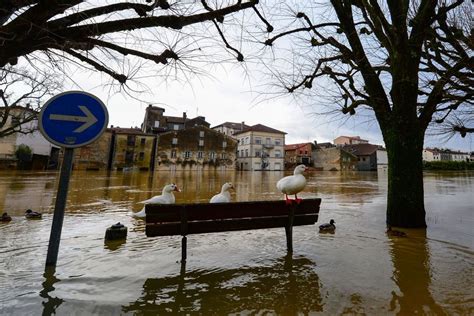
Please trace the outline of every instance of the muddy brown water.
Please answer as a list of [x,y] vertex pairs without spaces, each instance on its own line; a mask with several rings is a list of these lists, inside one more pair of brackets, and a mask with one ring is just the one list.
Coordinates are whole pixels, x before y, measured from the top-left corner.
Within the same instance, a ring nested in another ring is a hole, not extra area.
[[[411,315],[415,314],[452,315],[474,315],[474,172],[425,172],[425,200],[428,230],[404,230],[409,237],[389,237],[385,233],[386,174],[373,172],[315,172],[308,175],[308,184],[301,197],[322,197],[319,224],[334,219],[337,227],[335,234],[319,234],[316,226],[295,227],[294,232],[294,254],[287,256],[284,229],[275,229],[196,235],[188,236],[188,260],[185,270],[180,269],[180,236],[152,238],[145,237],[143,222],[132,218],[130,212],[141,210],[139,202],[159,193],[164,184],[175,181],[184,192],[175,194],[177,202],[205,202],[220,190],[222,183],[232,181],[236,189],[231,198],[236,201],[281,199],[275,188],[276,181],[283,176],[284,172],[185,172],[149,174],[145,172],[74,172],[71,181],[57,267],[54,275],[43,274],[57,183],[57,173],[36,173],[0,171],[0,210],[7,211],[14,219],[9,223],[0,223],[0,315],[88,315],[153,314],[254,315],[286,315],[309,314],[336,315]],[[125,243],[104,243],[105,229],[118,221],[128,226],[128,237]],[[22,215],[27,208],[43,212],[42,220],[26,220]]]

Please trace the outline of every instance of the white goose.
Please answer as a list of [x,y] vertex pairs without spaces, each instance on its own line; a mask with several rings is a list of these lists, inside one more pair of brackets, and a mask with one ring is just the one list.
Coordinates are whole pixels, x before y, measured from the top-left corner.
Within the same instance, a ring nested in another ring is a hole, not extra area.
[[288,198],[288,195],[295,195],[295,200],[298,204],[301,199],[298,199],[297,194],[303,190],[306,184],[306,179],[303,174],[308,168],[304,165],[297,165],[294,170],[294,174],[291,176],[287,176],[279,180],[276,185],[277,189],[281,192],[285,194],[285,199],[287,204],[291,204],[292,200]]
[[[162,193],[161,195],[158,195],[146,200],[140,202],[138,203],[149,204],[174,204],[175,202],[175,197],[173,193],[173,191],[181,192],[181,191],[176,184],[168,184],[163,188]],[[143,218],[146,216],[145,209],[145,205],[139,213],[133,213],[132,216],[138,218]]]
[[215,195],[210,199],[210,203],[227,203],[231,202],[231,196],[229,190],[234,188],[232,184],[228,182],[223,185],[219,194]]

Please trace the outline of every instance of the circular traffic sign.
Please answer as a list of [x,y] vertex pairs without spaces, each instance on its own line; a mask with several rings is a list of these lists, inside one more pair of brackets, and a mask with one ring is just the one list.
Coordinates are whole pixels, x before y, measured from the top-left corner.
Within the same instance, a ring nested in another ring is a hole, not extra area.
[[70,148],[75,148],[87,145],[95,141],[106,129],[108,122],[108,112],[103,102],[95,96],[89,93],[81,91],[69,91],[57,95],[48,100],[43,107],[39,115],[39,128],[44,137],[52,143],[61,147]]

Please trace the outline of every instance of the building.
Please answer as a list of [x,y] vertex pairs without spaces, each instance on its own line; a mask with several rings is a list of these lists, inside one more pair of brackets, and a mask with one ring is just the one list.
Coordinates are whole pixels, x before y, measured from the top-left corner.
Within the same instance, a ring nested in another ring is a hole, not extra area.
[[108,128],[102,135],[93,142],[85,146],[79,147],[74,150],[73,166],[72,165],[73,170],[107,170],[108,166],[109,158],[111,151],[112,131]]
[[156,147],[156,135],[143,133],[139,128],[121,128],[112,126],[111,128],[107,128],[105,132],[94,142],[85,146],[75,149],[74,155],[73,166],[73,170],[151,170],[154,168]]
[[361,139],[359,136],[340,136],[335,139],[334,140],[334,144],[337,146],[351,145],[364,144],[368,144],[368,140]]
[[312,154],[313,160],[313,164],[316,169],[327,171],[354,170],[356,170],[358,162],[358,157],[352,153],[348,152],[340,147],[321,147],[317,146],[315,150],[313,150]]
[[240,170],[283,170],[284,166],[284,151],[285,137],[286,133],[261,124],[250,126],[238,132],[234,133],[234,137],[238,138],[237,157],[237,168]]
[[314,143],[309,142],[307,143],[290,144],[284,146],[284,154],[285,168],[291,168],[299,164],[303,164],[307,166],[313,165],[312,156],[313,150],[317,148]]
[[144,133],[139,128],[125,128],[113,127],[107,130],[112,133],[111,140],[111,147],[108,163],[108,168],[112,170],[134,169],[145,170],[153,170],[155,162],[156,144],[156,135]]
[[245,122],[237,123],[230,122],[226,122],[219,125],[213,127],[211,128],[222,133],[229,136],[233,136],[235,133],[240,132],[244,129],[251,127],[247,125],[245,125]]
[[[19,145],[27,145],[31,150],[32,155],[23,162],[21,168],[28,169],[44,170],[57,165],[57,156],[59,148],[51,144],[41,133],[38,129],[38,122],[36,118],[31,120],[28,118],[32,116],[36,117],[36,112],[28,108],[17,106],[8,108],[8,116],[4,125],[0,130],[5,130],[11,127],[13,122],[17,119],[19,122],[26,121],[24,124],[21,124],[21,130],[27,133],[21,133],[17,132],[0,138],[0,168],[16,168],[18,162],[15,153]],[[0,113],[6,113],[6,108],[0,106]]]
[[363,144],[346,145],[342,148],[346,151],[358,157],[357,170],[362,171],[370,171],[377,170],[377,151],[379,148],[379,146],[366,143],[361,143]]
[[170,116],[164,116],[165,109],[160,107],[149,105],[146,109],[143,123],[142,124],[142,131],[147,134],[158,134],[170,131],[175,131],[184,129],[188,127],[198,126],[202,126],[209,127],[210,125],[203,116],[198,116],[192,119],[187,118],[186,112],[183,112],[182,117]]
[[198,125],[164,133],[158,135],[157,150],[157,162],[155,168],[157,170],[169,171],[187,169],[196,170],[219,169],[223,170],[230,169],[235,169],[235,164],[237,145],[237,141],[231,137],[202,125]]
[[379,145],[376,151],[376,158],[377,170],[380,171],[388,171],[388,157],[386,149],[380,146]]
[[427,162],[435,161],[439,161],[441,160],[441,156],[439,151],[436,149],[425,148],[422,153],[422,157],[423,161],[429,161]]

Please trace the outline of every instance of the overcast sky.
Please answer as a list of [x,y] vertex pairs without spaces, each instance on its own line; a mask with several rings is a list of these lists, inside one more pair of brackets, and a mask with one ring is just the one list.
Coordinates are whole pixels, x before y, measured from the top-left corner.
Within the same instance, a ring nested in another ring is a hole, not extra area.
[[[209,73],[210,76],[203,76],[186,81],[176,81],[169,78],[166,83],[154,83],[157,79],[151,78],[146,80],[150,93],[138,94],[138,99],[133,98],[124,93],[111,93],[110,89],[106,84],[108,80],[99,75],[92,75],[86,72],[73,77],[79,86],[70,85],[66,88],[73,89],[82,89],[94,94],[103,100],[109,111],[109,125],[124,127],[138,126],[142,123],[146,106],[150,102],[157,106],[165,108],[165,115],[174,116],[181,116],[184,111],[190,118],[200,115],[205,117],[212,127],[227,121],[236,122],[244,121],[247,125],[262,124],[286,132],[286,143],[309,142],[328,142],[341,135],[359,136],[367,140],[371,143],[384,145],[378,125],[375,120],[347,120],[343,119],[337,120],[324,116],[314,115],[314,109],[289,97],[266,100],[262,100],[261,94],[252,90],[261,90],[265,88],[254,74],[249,80],[249,72],[244,71],[241,66],[229,64]],[[427,136],[425,146],[446,147],[457,150],[474,151],[472,136],[464,139],[457,136],[448,141],[440,138]]]

